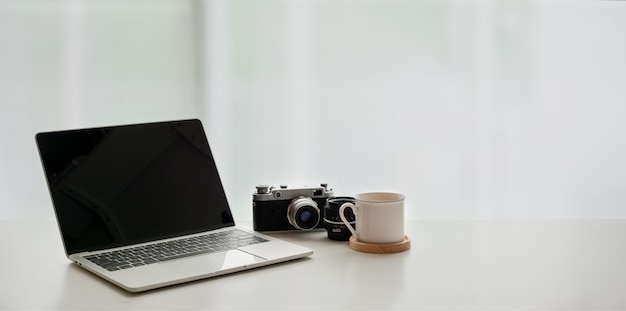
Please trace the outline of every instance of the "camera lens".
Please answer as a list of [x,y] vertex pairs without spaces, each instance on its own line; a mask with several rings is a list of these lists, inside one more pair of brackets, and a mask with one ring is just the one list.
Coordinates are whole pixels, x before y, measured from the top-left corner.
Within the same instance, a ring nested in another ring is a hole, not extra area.
[[299,215],[300,216],[299,218],[302,223],[308,223],[310,222],[313,215],[310,211],[306,210]]
[[[339,208],[345,203],[354,203],[355,201],[353,197],[335,197],[327,200],[324,208],[325,222],[328,238],[332,240],[343,241],[347,241],[352,234],[342,221],[339,215]],[[356,228],[355,221],[355,216],[351,208],[349,207],[345,209],[345,216],[352,226]]]
[[317,206],[317,203],[311,199],[306,197],[300,197],[293,200],[288,207],[287,212],[287,218],[291,225],[298,229],[303,230],[309,230],[315,228],[318,224],[320,220],[320,212]]

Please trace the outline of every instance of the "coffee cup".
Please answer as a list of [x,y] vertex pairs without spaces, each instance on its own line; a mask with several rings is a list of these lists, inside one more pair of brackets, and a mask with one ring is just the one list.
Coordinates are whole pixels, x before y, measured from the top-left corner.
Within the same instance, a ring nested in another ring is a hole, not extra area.
[[[372,192],[356,195],[354,204],[349,202],[342,204],[339,210],[339,216],[358,242],[376,244],[388,244],[401,242],[405,238],[404,227],[404,206],[405,196],[401,194],[385,192]],[[355,216],[356,229],[350,223],[345,214],[347,208],[351,208]]]

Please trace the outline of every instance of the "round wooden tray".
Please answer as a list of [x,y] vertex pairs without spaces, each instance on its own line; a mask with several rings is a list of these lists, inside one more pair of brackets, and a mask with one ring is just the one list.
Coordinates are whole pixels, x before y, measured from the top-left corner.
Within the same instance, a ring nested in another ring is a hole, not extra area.
[[353,249],[357,251],[369,253],[381,254],[385,254],[401,252],[405,251],[410,249],[410,241],[409,237],[405,235],[403,240],[399,242],[395,243],[387,244],[376,244],[361,242],[356,239],[354,235],[349,238],[349,246]]

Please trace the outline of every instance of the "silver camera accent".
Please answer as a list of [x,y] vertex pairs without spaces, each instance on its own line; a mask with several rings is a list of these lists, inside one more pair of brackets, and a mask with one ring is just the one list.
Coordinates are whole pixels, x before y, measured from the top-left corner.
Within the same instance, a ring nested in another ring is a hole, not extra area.
[[299,197],[322,198],[332,197],[333,195],[332,189],[328,188],[328,184],[323,183],[318,187],[305,186],[301,187],[296,187],[284,185],[280,185],[278,189],[272,186],[262,185],[256,187],[257,189],[253,196],[253,201],[291,200]]

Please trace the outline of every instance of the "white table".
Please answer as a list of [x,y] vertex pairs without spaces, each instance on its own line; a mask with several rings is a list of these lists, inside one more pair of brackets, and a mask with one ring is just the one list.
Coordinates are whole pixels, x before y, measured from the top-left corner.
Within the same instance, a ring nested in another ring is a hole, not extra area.
[[[310,258],[212,279],[204,280],[138,294],[127,293],[72,264],[65,257],[55,222],[46,220],[0,220],[0,244],[2,251],[0,258],[0,309],[291,309],[577,309],[626,309],[626,220],[407,220],[407,233],[412,241],[412,249],[403,253],[380,255],[362,253],[351,250],[346,243],[327,240],[325,232],[274,234],[279,237],[314,249],[315,253]],[[251,227],[249,222],[240,225]]]

